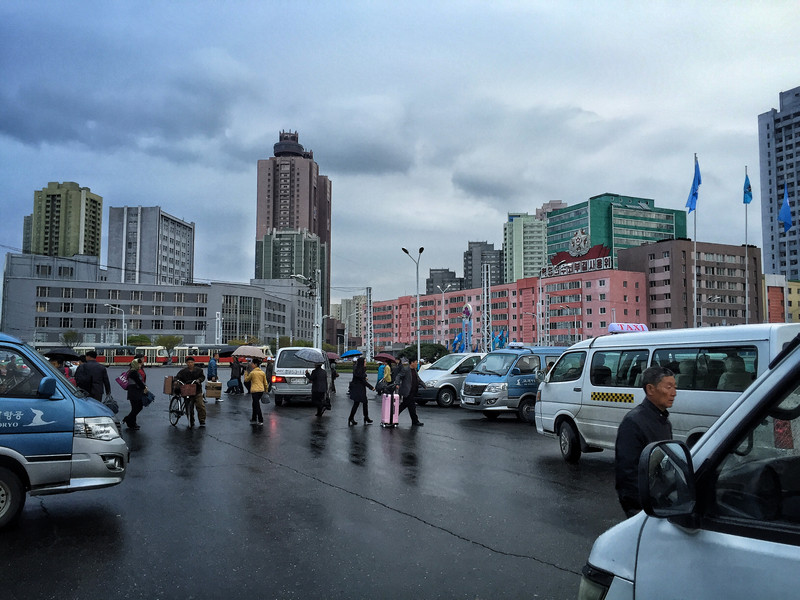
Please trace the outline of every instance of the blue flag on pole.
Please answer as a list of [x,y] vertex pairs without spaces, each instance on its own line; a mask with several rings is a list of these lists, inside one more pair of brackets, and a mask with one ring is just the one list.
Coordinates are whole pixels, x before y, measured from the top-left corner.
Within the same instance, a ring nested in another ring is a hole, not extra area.
[[778,220],[783,223],[784,233],[788,232],[788,231],[793,225],[789,203],[788,196],[788,190],[786,182],[785,184],[783,202],[778,216]]
[[749,180],[749,176],[746,174],[744,185],[744,189],[743,204],[750,204],[752,200],[752,192],[751,185]]
[[701,177],[697,158],[695,156],[695,165],[694,176],[692,185],[689,196],[686,203],[686,207],[689,213],[696,209],[696,203],[697,203],[699,187],[701,183]]

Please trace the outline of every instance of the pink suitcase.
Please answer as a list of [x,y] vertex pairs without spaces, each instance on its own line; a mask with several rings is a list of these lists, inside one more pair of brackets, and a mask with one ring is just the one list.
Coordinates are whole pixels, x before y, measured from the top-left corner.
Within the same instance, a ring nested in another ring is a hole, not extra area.
[[397,427],[399,419],[400,396],[396,393],[391,394],[382,394],[381,427]]

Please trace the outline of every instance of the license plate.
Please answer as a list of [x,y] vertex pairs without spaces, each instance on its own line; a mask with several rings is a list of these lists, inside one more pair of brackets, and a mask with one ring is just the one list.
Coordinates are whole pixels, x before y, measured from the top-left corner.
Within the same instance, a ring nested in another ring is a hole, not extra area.
[[478,399],[476,398],[465,397],[464,399],[464,403],[467,404],[477,405],[478,403]]
[[306,383],[306,379],[304,377],[302,378],[288,378],[288,383],[291,385],[300,385]]

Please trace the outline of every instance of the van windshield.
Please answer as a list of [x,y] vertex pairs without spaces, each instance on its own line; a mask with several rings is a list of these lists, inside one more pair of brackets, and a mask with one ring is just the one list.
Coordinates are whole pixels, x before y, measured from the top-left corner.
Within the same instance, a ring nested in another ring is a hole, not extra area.
[[472,373],[505,376],[518,357],[518,354],[500,353],[490,353],[484,357]]
[[427,368],[429,370],[441,370],[446,371],[450,369],[457,364],[463,359],[463,355],[455,354],[451,354],[442,357],[436,361]]

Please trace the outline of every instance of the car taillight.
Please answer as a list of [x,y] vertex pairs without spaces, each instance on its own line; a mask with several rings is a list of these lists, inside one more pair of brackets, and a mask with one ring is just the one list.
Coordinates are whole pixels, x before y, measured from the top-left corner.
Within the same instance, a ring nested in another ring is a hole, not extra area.
[[286,381],[285,377],[281,376],[273,375],[271,379],[272,383],[285,383]]

